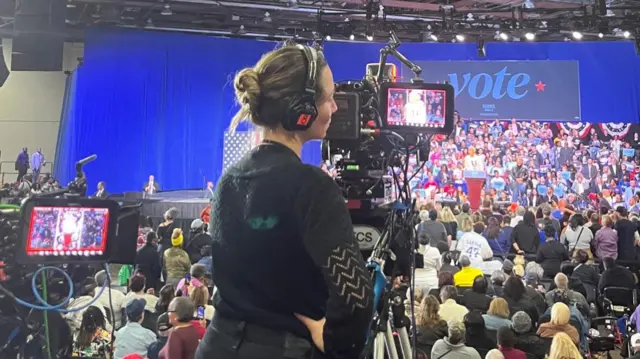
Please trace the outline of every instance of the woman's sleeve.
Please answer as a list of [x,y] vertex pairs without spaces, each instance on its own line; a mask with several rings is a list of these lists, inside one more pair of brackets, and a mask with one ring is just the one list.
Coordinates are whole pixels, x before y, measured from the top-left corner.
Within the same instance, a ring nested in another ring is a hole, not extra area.
[[326,321],[323,334],[325,354],[332,358],[358,358],[363,348],[372,317],[373,299],[371,280],[355,238],[349,211],[340,190],[332,179],[318,169],[312,167],[309,181],[305,177],[305,184],[296,198],[295,208],[300,232],[307,252],[316,265],[322,272],[329,294],[325,315]]

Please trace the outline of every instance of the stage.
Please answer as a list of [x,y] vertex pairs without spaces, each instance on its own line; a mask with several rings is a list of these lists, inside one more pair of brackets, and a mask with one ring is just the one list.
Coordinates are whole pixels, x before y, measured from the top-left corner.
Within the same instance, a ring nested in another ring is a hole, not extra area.
[[138,192],[133,192],[125,193],[123,197],[119,198],[112,198],[115,200],[120,201],[125,205],[142,203],[141,212],[142,215],[152,218],[155,226],[161,221],[166,211],[174,206],[178,211],[178,215],[176,219],[183,220],[192,220],[200,217],[201,211],[209,204],[209,200],[206,196],[204,190],[177,190],[173,191],[162,192],[151,195],[144,195]]

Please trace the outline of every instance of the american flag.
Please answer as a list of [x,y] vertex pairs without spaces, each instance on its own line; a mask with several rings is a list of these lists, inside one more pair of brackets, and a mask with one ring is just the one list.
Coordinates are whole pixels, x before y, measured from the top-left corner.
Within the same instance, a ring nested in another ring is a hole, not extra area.
[[224,136],[223,172],[242,158],[246,152],[260,143],[262,139],[261,133],[258,131],[237,131],[233,132],[226,132]]

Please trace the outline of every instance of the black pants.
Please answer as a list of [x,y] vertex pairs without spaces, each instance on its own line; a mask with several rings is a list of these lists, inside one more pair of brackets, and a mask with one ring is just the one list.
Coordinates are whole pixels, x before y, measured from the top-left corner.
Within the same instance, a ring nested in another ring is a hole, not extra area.
[[324,356],[307,340],[293,335],[289,333],[277,331],[242,321],[225,318],[216,312],[196,352],[195,359],[276,359],[280,358],[303,359],[320,359]]

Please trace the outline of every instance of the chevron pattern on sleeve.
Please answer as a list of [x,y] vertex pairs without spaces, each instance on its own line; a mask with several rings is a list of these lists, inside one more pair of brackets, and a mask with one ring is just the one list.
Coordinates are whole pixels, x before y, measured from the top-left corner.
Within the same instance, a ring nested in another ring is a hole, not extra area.
[[343,244],[335,248],[330,254],[327,260],[326,269],[331,281],[336,288],[338,295],[343,298],[348,305],[353,308],[367,308],[370,300],[372,291],[369,276],[366,270],[360,254],[355,246],[347,244]]

